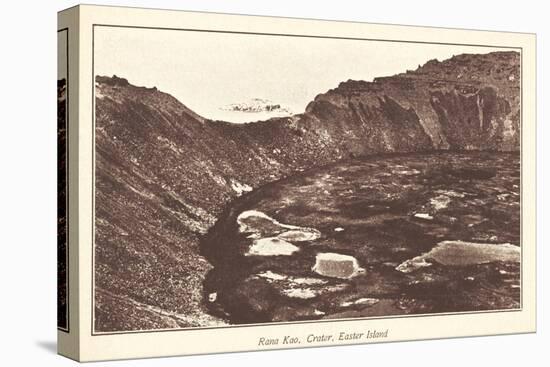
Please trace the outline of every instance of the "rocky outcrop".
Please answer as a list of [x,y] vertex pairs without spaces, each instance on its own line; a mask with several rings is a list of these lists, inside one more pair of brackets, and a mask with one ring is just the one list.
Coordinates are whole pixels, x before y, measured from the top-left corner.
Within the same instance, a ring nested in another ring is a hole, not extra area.
[[383,153],[440,150],[485,150],[514,151],[519,149],[520,83],[519,54],[512,52],[498,52],[485,55],[460,55],[443,62],[431,61],[415,70],[396,76],[376,79],[372,82],[348,81],[317,97],[308,105],[305,114],[246,124],[234,124],[208,120],[198,115],[171,96],[154,88],[137,87],[117,76],[96,78],[96,222],[95,251],[96,291],[96,331],[172,328],[215,324],[221,322],[206,313],[202,291],[204,276],[212,266],[200,255],[199,238],[207,232],[228,202],[248,190],[310,168],[350,157]]
[[[369,153],[373,150],[398,152],[423,149],[481,150],[512,151],[519,149],[520,108],[520,58],[517,52],[497,52],[484,55],[460,55],[442,62],[431,60],[416,70],[390,77],[375,78],[374,82],[348,81],[340,84],[337,88],[319,96],[308,106],[305,118],[315,124],[346,130],[351,128],[360,144],[344,143],[348,150],[358,149],[360,153]],[[354,129],[353,126],[362,126],[363,130]]]

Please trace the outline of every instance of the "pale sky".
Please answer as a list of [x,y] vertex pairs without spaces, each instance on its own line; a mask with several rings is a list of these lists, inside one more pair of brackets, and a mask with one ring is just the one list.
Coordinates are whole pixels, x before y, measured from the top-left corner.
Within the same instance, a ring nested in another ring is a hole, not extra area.
[[371,81],[374,77],[394,75],[409,69],[413,70],[430,59],[443,60],[462,53],[486,53],[500,50],[495,48],[375,41],[217,33],[169,30],[101,27],[96,26],[94,38],[94,62],[96,75],[119,76],[127,79],[131,84],[157,88],[172,95],[185,105],[204,117],[215,119],[222,115],[220,107],[249,100],[253,98],[264,98],[288,107],[295,113],[302,113],[306,106],[316,95],[336,87],[341,82],[350,79]]

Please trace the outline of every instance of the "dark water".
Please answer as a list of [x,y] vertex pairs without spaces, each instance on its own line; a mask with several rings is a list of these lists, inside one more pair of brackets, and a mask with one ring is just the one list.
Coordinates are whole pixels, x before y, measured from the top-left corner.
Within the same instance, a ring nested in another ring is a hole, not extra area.
[[313,319],[506,309],[520,308],[520,177],[519,154],[470,152],[383,156],[346,161],[309,171],[255,190],[232,203],[202,241],[202,252],[214,266],[205,282],[205,298],[212,313],[225,318],[232,323],[243,323]]

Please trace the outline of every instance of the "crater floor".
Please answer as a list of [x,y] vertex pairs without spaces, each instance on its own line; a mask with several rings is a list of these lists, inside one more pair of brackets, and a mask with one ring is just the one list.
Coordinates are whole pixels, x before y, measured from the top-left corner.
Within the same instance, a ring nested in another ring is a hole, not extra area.
[[205,301],[211,313],[233,323],[247,323],[317,319],[509,309],[520,308],[520,175],[519,154],[482,152],[390,155],[351,160],[311,170],[265,186],[246,194],[231,204],[202,241],[202,251],[214,267],[205,280]]

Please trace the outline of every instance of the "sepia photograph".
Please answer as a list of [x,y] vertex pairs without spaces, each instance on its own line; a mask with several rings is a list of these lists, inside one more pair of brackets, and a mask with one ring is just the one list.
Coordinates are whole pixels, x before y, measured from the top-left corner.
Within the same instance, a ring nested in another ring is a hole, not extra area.
[[521,48],[335,37],[169,29],[95,25],[93,32],[95,215],[93,262],[93,332],[100,333],[232,326],[245,324],[324,321],[348,319],[517,310],[522,308],[521,257]]

